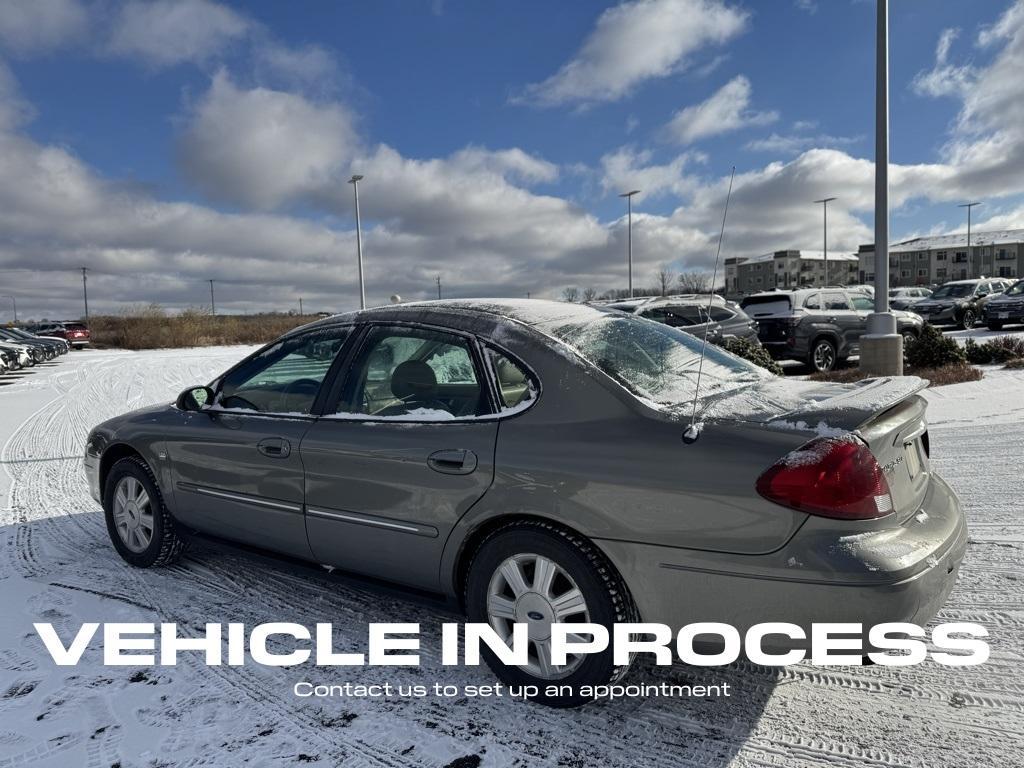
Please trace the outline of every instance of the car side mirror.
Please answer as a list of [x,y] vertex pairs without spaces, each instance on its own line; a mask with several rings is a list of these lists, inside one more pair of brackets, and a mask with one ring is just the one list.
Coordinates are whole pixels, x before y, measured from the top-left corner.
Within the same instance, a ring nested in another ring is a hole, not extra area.
[[212,404],[214,397],[213,391],[208,386],[196,386],[187,389],[180,393],[175,403],[177,408],[184,411],[198,411],[208,405]]

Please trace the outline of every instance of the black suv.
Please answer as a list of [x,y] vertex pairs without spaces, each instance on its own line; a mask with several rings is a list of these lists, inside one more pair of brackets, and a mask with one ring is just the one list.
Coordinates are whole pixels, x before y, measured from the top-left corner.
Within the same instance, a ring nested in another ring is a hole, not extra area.
[[[863,293],[836,288],[816,288],[760,293],[744,298],[741,303],[742,309],[757,322],[760,341],[774,358],[796,360],[807,363],[818,371],[830,371],[849,356],[859,353],[859,339],[866,331],[867,318],[874,310],[873,300]],[[906,340],[918,336],[923,326],[922,318],[911,312],[893,310],[899,331]]]
[[1019,280],[1003,293],[992,296],[985,304],[983,310],[984,319],[989,330],[998,331],[1005,325],[1024,323],[1024,280]]
[[610,303],[605,306],[649,319],[684,330],[698,337],[703,337],[706,329],[708,342],[719,344],[730,338],[739,338],[757,345],[758,341],[757,325],[738,305],[717,295],[710,297],[697,294],[660,297],[640,301],[632,300]]
[[988,297],[1003,293],[1014,282],[1010,279],[991,278],[952,281],[945,283],[935,290],[930,297],[912,305],[911,309],[931,324],[935,325],[952,324],[962,329],[971,329],[983,316]]

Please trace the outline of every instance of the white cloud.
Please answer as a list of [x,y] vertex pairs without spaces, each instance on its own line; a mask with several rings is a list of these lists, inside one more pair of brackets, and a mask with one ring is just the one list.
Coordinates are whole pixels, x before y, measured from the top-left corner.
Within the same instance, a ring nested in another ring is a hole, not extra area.
[[753,111],[748,108],[752,89],[750,81],[740,74],[702,102],[677,111],[665,127],[665,133],[672,140],[681,144],[686,144],[718,134],[734,131],[744,127],[771,124],[779,118],[776,111]]
[[338,72],[337,64],[332,54],[320,46],[312,45],[289,47],[272,40],[267,40],[257,44],[254,52],[257,68],[272,80],[279,81],[291,86],[302,87],[332,84]]
[[88,24],[87,12],[77,0],[0,0],[0,44],[8,50],[21,54],[45,52],[82,37],[86,31]]
[[919,72],[912,81],[911,87],[917,94],[935,97],[963,95],[970,88],[977,73],[973,66],[967,65],[952,65],[948,63],[950,51],[953,43],[960,33],[958,28],[947,28],[941,33],[936,46],[934,67],[930,70]]
[[215,75],[209,90],[196,105],[180,144],[180,153],[186,173],[215,198],[262,209],[273,208],[285,202],[315,194],[323,186],[339,182],[339,176],[355,152],[357,139],[350,114],[338,104],[317,105],[296,94],[262,88],[240,90],[223,71]]
[[697,176],[685,173],[689,165],[706,161],[706,157],[698,153],[684,153],[665,164],[651,164],[652,152],[648,150],[637,150],[632,147],[623,147],[601,157],[602,175],[601,186],[606,194],[617,194],[634,189],[641,190],[635,199],[638,203],[647,198],[659,197],[670,193],[678,197],[692,193],[699,184]]
[[835,147],[849,145],[860,141],[861,137],[834,136],[827,134],[790,134],[782,135],[775,132],[766,137],[749,141],[743,147],[749,151],[770,153],[780,155],[792,155],[813,147]]
[[816,0],[794,0],[794,6],[800,10],[813,14],[817,13],[818,7]]
[[666,76],[687,66],[689,57],[705,47],[724,44],[744,30],[748,20],[747,12],[726,5],[720,0],[634,0],[604,11],[598,19],[594,28],[576,55],[553,75],[541,82],[528,85],[515,101],[550,106],[572,103],[584,104],[619,100],[647,80]]
[[166,67],[188,62],[206,62],[222,54],[227,48],[241,40],[252,31],[252,23],[245,17],[226,6],[205,0],[156,0],[149,2],[130,0],[119,9],[114,19],[109,42],[110,53],[140,59],[155,67]]

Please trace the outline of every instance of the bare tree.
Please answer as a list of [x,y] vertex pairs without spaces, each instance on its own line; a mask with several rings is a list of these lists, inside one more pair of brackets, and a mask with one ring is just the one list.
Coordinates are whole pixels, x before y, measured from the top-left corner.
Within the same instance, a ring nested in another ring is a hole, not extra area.
[[656,278],[656,285],[657,289],[663,297],[667,295],[671,286],[675,280],[675,275],[666,265],[662,265],[655,274]]
[[592,301],[597,298],[597,290],[592,287],[588,287],[584,289],[582,296],[584,302],[588,302]]
[[711,281],[710,277],[707,273],[694,271],[682,272],[677,279],[682,293],[709,293],[711,290]]
[[562,294],[562,300],[568,302],[577,302],[579,299],[579,288],[572,286],[563,289]]

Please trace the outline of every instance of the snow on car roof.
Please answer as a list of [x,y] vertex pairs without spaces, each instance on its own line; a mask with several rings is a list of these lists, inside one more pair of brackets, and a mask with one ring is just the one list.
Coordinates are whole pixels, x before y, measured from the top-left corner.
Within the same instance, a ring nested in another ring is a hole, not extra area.
[[588,321],[606,315],[610,311],[605,308],[567,302],[537,299],[461,299],[434,301],[414,302],[382,308],[399,311],[407,309],[454,309],[468,311],[475,311],[504,316],[529,325],[533,325],[561,320],[580,321]]

